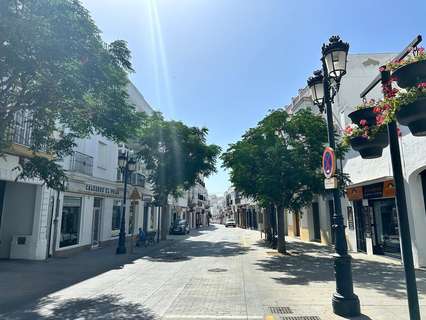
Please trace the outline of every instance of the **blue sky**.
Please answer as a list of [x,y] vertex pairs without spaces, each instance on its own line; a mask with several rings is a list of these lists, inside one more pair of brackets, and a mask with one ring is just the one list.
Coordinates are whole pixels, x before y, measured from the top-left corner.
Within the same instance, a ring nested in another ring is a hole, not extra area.
[[[164,113],[166,117],[181,120],[190,125],[209,127],[209,142],[218,144],[225,149],[229,143],[237,141],[247,128],[254,126],[270,109],[286,105],[301,87],[305,86],[307,77],[319,66],[321,44],[331,35],[337,34],[350,43],[350,53],[380,52],[399,52],[418,34],[425,36],[425,26],[426,0],[416,0],[408,2],[363,0],[353,1],[331,0],[324,1],[304,0],[293,1],[289,0],[83,0],[83,4],[88,8],[107,41],[122,39],[127,41],[132,52],[132,60],[136,73],[131,76],[132,80],[151,105]],[[219,172],[208,179],[207,186],[210,193],[223,193],[229,185],[227,173],[219,168]]]

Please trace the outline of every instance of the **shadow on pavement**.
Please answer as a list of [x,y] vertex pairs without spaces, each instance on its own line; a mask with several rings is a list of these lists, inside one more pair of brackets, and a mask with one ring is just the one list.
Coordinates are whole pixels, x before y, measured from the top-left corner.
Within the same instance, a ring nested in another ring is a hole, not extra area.
[[[121,296],[111,295],[103,295],[92,298],[85,299],[81,298],[56,302],[54,298],[44,299],[34,306],[30,308],[9,315],[1,319],[8,320],[28,320],[32,319],[51,320],[59,319],[68,320],[80,319],[91,320],[112,319],[150,320],[158,319],[151,311],[136,303],[121,301]],[[46,305],[48,307],[43,310]]]
[[225,241],[216,242],[204,241],[189,240],[180,243],[179,246],[173,245],[163,249],[158,252],[153,252],[144,256],[144,259],[147,259],[151,261],[164,262],[173,262],[189,260],[195,257],[227,257],[245,254],[252,249],[242,246],[237,243]]
[[[272,272],[279,272],[284,274],[280,277],[272,278],[285,285],[304,285],[315,282],[335,281],[333,265],[332,250],[330,247],[316,244],[297,242],[287,242],[287,249],[292,254],[287,256],[275,255],[267,259],[261,260],[256,263],[262,270]],[[405,299],[406,297],[406,290],[403,267],[395,264],[369,260],[358,257],[352,260],[353,278],[354,284],[360,287],[376,290],[383,294],[391,297]],[[426,294],[426,272],[422,270],[416,270],[417,282],[419,294]],[[369,319],[368,318],[358,318],[360,319]]]
[[89,251],[85,251],[71,257],[53,258],[43,261],[9,260],[0,260],[0,292],[7,292],[0,300],[0,320],[2,312],[9,312],[22,307],[29,303],[33,303],[52,293],[112,270],[121,269],[126,265],[134,263],[148,253],[154,251],[158,252],[162,248],[171,244],[171,241],[164,241],[159,244],[145,248],[135,248],[133,253],[118,255],[115,254],[115,247],[109,246]]

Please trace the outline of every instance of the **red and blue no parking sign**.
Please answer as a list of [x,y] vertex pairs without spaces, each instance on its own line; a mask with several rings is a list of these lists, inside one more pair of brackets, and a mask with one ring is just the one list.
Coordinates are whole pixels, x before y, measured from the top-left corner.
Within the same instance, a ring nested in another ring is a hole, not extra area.
[[322,162],[322,166],[325,177],[329,179],[333,177],[335,173],[336,164],[336,160],[334,151],[331,147],[326,147],[323,153]]

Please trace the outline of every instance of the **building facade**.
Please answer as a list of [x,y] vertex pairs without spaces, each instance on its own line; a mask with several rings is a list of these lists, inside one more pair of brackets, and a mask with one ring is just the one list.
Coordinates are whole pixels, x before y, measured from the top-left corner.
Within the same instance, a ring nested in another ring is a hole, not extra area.
[[[17,118],[18,125],[11,149],[0,162],[0,258],[34,259],[41,260],[51,255],[68,255],[86,249],[112,244],[118,239],[123,201],[123,177],[118,168],[118,156],[120,151],[127,150],[125,146],[119,145],[99,135],[93,135],[86,139],[78,139],[73,155],[68,157],[61,163],[66,173],[68,180],[64,193],[50,190],[39,181],[15,181],[18,172],[14,168],[18,167],[23,158],[29,156],[28,149],[30,133],[24,125],[25,121]],[[146,231],[156,230],[158,226],[158,208],[153,207],[151,189],[145,178],[146,174],[143,163],[139,163],[136,171],[131,175],[128,188],[126,211],[126,235],[136,235],[140,227]],[[130,83],[128,88],[129,98],[138,111],[152,113],[153,111],[138,90]]]
[[[349,175],[351,182],[346,191],[346,195],[342,200],[342,207],[345,220],[348,243],[351,250],[371,254],[385,255],[397,259],[401,259],[401,253],[395,194],[390,157],[389,147],[384,149],[382,158],[367,160],[362,159],[358,153],[352,150],[347,153],[344,160],[338,165]],[[414,259],[416,267],[426,266],[426,235],[423,231],[426,226],[426,142],[425,138],[412,136],[406,127],[401,126],[400,146],[403,159],[403,167]],[[340,90],[336,97],[333,106],[333,116],[337,132],[341,132],[350,122],[348,114],[355,110],[355,106],[361,104],[359,94],[378,73],[378,68],[393,58],[395,54],[348,54],[347,74],[343,77]],[[296,214],[287,214],[289,235],[308,241],[320,241],[324,243],[333,243],[332,225],[333,205],[332,197],[325,195],[314,200],[311,206]],[[317,110],[310,99],[310,92],[306,88],[299,91],[298,95],[287,108],[290,112],[296,112],[301,108],[311,108]],[[380,99],[382,95],[379,85],[370,94],[368,98]]]

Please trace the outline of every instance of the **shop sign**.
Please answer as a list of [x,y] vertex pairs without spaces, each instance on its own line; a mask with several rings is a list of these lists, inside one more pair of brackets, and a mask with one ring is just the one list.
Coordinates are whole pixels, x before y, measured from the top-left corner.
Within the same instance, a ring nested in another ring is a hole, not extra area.
[[355,187],[351,188],[348,188],[346,193],[347,193],[348,200],[352,201],[361,200],[363,197],[363,188],[361,187]]
[[86,183],[73,181],[69,181],[66,186],[66,191],[74,193],[87,194],[102,195],[112,197],[116,197],[120,195],[120,193],[118,189],[110,187]]
[[395,195],[396,193],[394,180],[387,180],[389,181],[385,181],[383,187],[383,197],[395,197]]
[[383,182],[379,182],[381,183],[378,183],[367,185],[363,187],[363,197],[364,199],[381,198],[383,197]]
[[323,172],[325,177],[328,179],[332,178],[334,176],[336,167],[336,160],[335,156],[334,151],[331,147],[326,147],[323,153],[322,162]]
[[110,195],[119,195],[119,191],[117,189],[108,187],[91,184],[86,184],[85,186],[85,190],[90,192],[103,194]]

